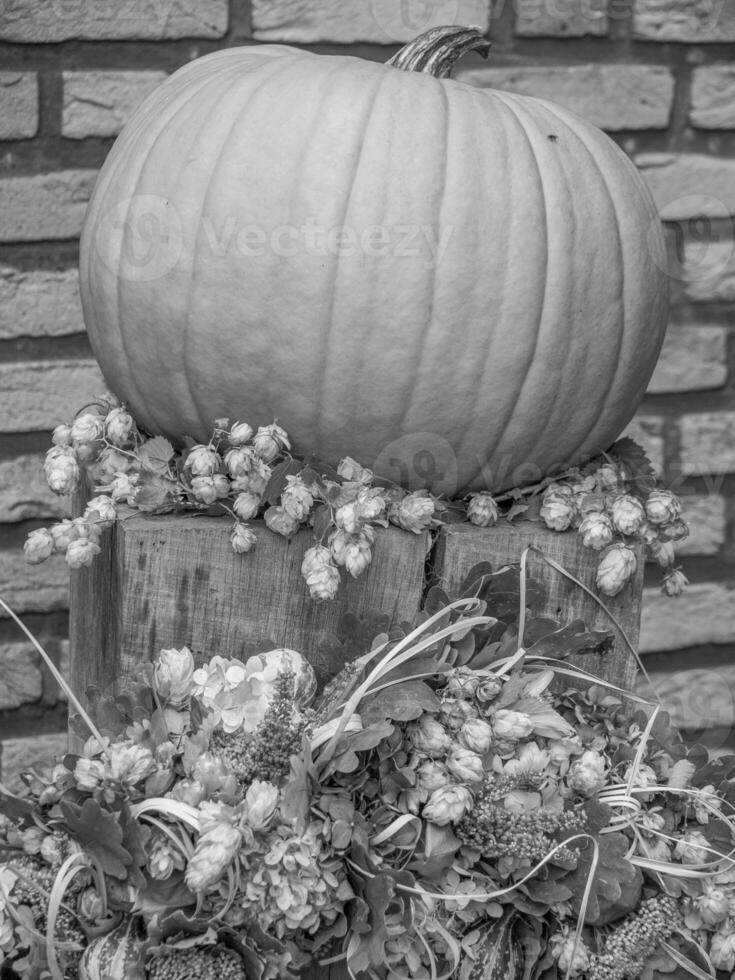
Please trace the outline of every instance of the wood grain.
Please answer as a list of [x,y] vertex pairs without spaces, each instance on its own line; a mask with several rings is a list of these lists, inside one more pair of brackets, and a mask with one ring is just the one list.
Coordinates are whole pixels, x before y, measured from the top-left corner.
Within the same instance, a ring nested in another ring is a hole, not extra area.
[[[584,547],[577,532],[558,533],[537,522],[519,521],[514,523],[503,522],[491,528],[478,528],[468,524],[447,525],[440,530],[435,552],[433,569],[436,581],[450,593],[458,588],[466,574],[477,562],[488,561],[496,568],[519,562],[524,549],[532,544],[594,591],[598,554]],[[597,602],[546,563],[540,556],[530,552],[527,566],[529,574],[544,585],[547,592],[547,602],[543,612],[565,624],[575,619],[583,619],[589,628],[612,630],[615,634],[614,648],[607,656],[587,655],[571,657],[570,661],[585,670],[630,690],[635,680],[636,664],[627,646],[608,615]],[[635,647],[639,639],[644,566],[643,553],[639,548],[637,573],[617,597],[601,597],[604,604],[618,621]]]

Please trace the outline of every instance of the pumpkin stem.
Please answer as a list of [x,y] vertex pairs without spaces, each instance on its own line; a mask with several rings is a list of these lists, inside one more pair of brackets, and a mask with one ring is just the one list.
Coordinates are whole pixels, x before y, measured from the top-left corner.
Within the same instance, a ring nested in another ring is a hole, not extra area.
[[477,50],[484,58],[488,57],[491,45],[479,28],[454,26],[440,26],[432,29],[422,34],[399,51],[386,64],[402,70],[427,73],[439,78],[448,78],[458,60],[471,50]]

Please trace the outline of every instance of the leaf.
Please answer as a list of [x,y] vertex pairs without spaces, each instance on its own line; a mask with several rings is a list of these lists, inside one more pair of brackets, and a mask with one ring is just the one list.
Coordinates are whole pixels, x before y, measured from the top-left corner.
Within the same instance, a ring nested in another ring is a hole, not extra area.
[[564,659],[573,654],[607,654],[611,652],[614,640],[613,634],[608,631],[589,631],[582,620],[577,620],[559,629],[542,635],[532,643],[528,644],[528,634],[526,633],[527,649],[535,655],[559,659]]
[[332,517],[331,508],[325,504],[317,507],[313,513],[313,531],[315,540],[322,541],[328,530],[332,522]]
[[[623,833],[616,832],[596,837],[599,853],[599,860],[595,873],[585,917],[586,924],[597,926],[605,925],[626,915],[639,904],[643,880],[641,871],[627,860],[625,856],[629,848],[629,842]],[[561,879],[572,891],[571,905],[575,914],[580,914],[581,902],[590,872],[594,851],[591,842],[587,841],[580,848],[577,866]]]
[[623,467],[630,476],[630,481],[636,489],[646,492],[655,488],[656,478],[653,466],[646,452],[636,441],[629,437],[623,437],[616,442],[609,451],[609,455]]
[[175,482],[154,472],[143,472],[140,477],[139,486],[135,499],[137,509],[144,513],[155,514],[163,514],[172,511],[176,502],[176,490],[177,486]]
[[371,725],[385,720],[406,721],[417,719],[425,712],[435,712],[439,710],[439,700],[426,683],[420,680],[403,682],[385,689],[367,699],[360,712],[364,724]]
[[528,504],[517,501],[513,503],[505,516],[507,521],[511,522],[516,518],[526,513],[529,509]]
[[175,454],[174,448],[169,441],[162,436],[155,436],[143,444],[138,450],[137,455],[144,467],[155,472],[164,473],[168,471],[168,466]]
[[125,880],[129,874],[127,870],[134,858],[122,845],[123,833],[117,814],[102,809],[97,801],[91,798],[86,800],[82,806],[64,800],[60,805],[67,828],[80,845],[98,859],[104,871],[112,877]]
[[34,810],[34,806],[28,801],[9,792],[0,784],[0,813],[14,822],[30,817]]
[[264,492],[264,499],[270,505],[274,506],[279,504],[281,496],[287,485],[287,477],[297,475],[305,468],[303,463],[291,458],[287,458],[277,465],[272,471]]

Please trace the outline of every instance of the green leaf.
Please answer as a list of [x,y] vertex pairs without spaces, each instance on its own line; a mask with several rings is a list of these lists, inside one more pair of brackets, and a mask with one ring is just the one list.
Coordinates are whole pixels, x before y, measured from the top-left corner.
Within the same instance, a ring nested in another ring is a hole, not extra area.
[[0,786],[0,813],[15,822],[30,817],[34,810],[34,806],[28,801],[20,797],[15,796]]
[[140,475],[139,486],[135,499],[137,508],[142,512],[152,514],[163,514],[172,511],[176,502],[176,492],[177,486],[175,482],[155,472],[149,472],[143,471]]
[[528,632],[525,636],[527,649],[535,655],[559,659],[565,659],[572,654],[606,654],[611,652],[614,640],[613,634],[608,631],[589,631],[582,620],[577,620],[565,626],[547,633],[541,633],[538,639],[529,644]]
[[410,721],[418,718],[425,712],[435,712],[439,710],[439,700],[428,685],[421,680],[403,682],[385,689],[365,701],[360,712],[364,723],[370,725],[387,719],[397,721]]
[[[585,918],[587,924],[597,926],[608,924],[626,915],[636,907],[640,899],[643,879],[640,870],[629,862],[625,856],[629,848],[629,842],[624,834],[616,832],[595,837],[600,855],[593,881]],[[576,867],[563,878],[563,883],[572,890],[571,906],[576,915],[580,913],[582,899],[591,870],[594,851],[593,844],[589,841],[581,846]]]
[[630,481],[637,490],[646,493],[655,488],[656,478],[653,466],[646,452],[636,441],[629,437],[623,437],[614,444],[609,451],[609,455],[624,468],[630,476]]
[[133,862],[131,854],[122,846],[123,830],[119,822],[119,815],[101,808],[97,801],[91,798],[86,800],[82,806],[74,803],[63,801],[60,805],[68,831],[83,848],[98,859],[105,873],[112,877],[125,880],[128,876],[128,869]]
[[330,507],[326,505],[316,507],[313,513],[313,531],[315,540],[322,541],[328,530],[332,522],[332,515]]
[[174,448],[168,440],[161,436],[156,436],[146,442],[138,449],[137,454],[144,467],[158,473],[164,473],[168,471],[168,467],[175,454]]
[[279,504],[281,496],[287,485],[287,477],[299,474],[305,468],[303,463],[291,458],[287,458],[277,465],[272,471],[264,492],[264,499],[270,505],[274,506]]

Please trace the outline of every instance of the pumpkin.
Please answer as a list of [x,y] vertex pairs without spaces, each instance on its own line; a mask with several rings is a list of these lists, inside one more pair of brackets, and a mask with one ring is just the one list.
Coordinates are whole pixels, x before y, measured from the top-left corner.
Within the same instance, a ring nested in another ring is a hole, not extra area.
[[85,950],[79,963],[79,980],[145,980],[146,974],[144,963],[144,943],[139,934],[140,929],[139,920],[134,917],[107,934],[92,940]]
[[332,464],[345,455],[412,489],[422,486],[450,495],[466,489],[500,490],[528,482],[606,449],[630,420],[644,392],[659,352],[667,316],[667,282],[662,229],[649,194],[631,161],[605,134],[549,101],[472,87],[448,77],[454,61],[472,47],[486,52],[487,42],[471,28],[437,28],[420,37],[386,64],[268,45],[219,50],[181,68],[144,102],[121,133],[102,169],[86,215],[80,251],[81,293],[88,336],[109,385],[149,432],[208,439],[214,418],[227,417],[265,425],[277,417],[299,452],[313,451]]

